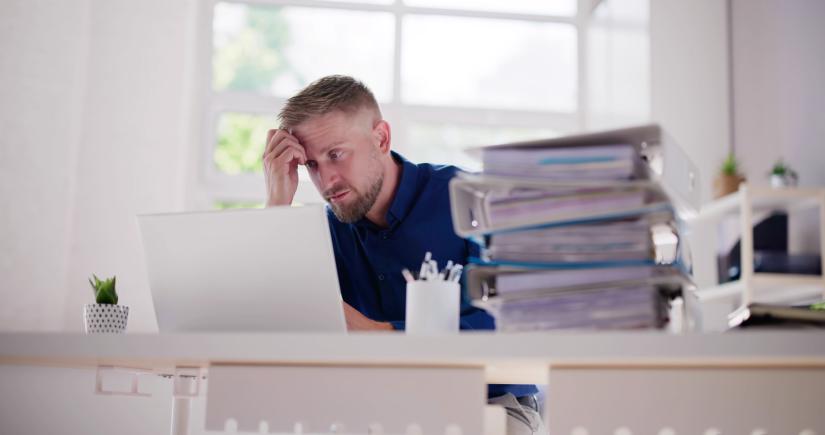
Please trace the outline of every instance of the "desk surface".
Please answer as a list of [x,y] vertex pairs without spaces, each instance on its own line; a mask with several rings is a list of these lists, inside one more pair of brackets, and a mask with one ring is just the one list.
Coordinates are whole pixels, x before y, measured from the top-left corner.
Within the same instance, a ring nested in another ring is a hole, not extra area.
[[544,383],[548,367],[673,367],[736,366],[763,367],[778,366],[825,367],[825,331],[801,331],[737,331],[718,334],[693,334],[677,335],[652,331],[630,332],[555,332],[508,334],[485,332],[464,333],[450,336],[407,336],[401,333],[304,334],[299,333],[257,334],[152,334],[96,335],[49,333],[0,333],[0,364],[12,364],[92,368],[99,365],[139,368],[163,374],[172,373],[175,366],[207,367],[215,363],[236,364],[315,365],[485,367],[488,382],[519,383]]

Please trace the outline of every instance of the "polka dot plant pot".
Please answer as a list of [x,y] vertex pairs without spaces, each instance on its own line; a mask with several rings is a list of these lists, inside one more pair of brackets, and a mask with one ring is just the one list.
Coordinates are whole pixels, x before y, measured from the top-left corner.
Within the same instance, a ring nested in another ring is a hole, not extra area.
[[128,317],[129,307],[120,305],[102,304],[86,304],[84,307],[84,319],[86,334],[107,333],[125,333]]

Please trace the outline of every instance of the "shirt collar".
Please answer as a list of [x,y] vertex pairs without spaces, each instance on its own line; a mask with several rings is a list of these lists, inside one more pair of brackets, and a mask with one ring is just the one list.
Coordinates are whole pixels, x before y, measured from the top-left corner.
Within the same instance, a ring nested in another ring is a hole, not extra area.
[[386,217],[388,223],[392,229],[404,219],[412,207],[417,194],[418,166],[409,161],[395,151],[391,151],[394,160],[400,164],[401,175],[394,198]]
[[[411,208],[417,195],[417,184],[418,166],[409,161],[395,151],[391,151],[392,158],[399,166],[401,174],[395,194],[389,209],[385,217],[390,230],[394,229],[406,216]],[[356,222],[356,226],[377,230],[377,226],[365,217]]]

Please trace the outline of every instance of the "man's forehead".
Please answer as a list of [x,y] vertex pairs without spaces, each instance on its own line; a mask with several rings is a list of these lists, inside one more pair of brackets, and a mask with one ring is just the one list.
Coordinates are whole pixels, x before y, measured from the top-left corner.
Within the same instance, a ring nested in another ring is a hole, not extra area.
[[348,126],[344,126],[324,123],[309,123],[294,130],[293,133],[306,150],[308,154],[322,154],[332,147],[337,146],[345,142],[349,131]]
[[342,111],[334,111],[321,115],[315,116],[303,122],[294,128],[292,132],[309,152],[320,154],[333,147],[346,142],[354,134],[358,134],[366,125],[360,125],[365,122],[369,122],[368,118],[364,120],[363,113],[358,112],[350,114]]
[[338,141],[319,146],[310,146],[304,145],[308,158],[312,158],[315,156],[320,156],[326,154],[330,150],[336,147],[344,145],[348,143],[348,141]]

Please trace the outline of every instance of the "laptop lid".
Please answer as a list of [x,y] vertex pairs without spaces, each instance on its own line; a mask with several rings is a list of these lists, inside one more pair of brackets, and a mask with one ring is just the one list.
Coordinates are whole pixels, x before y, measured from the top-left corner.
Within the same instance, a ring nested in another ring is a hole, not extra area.
[[323,206],[313,206],[145,215],[138,216],[150,286],[160,332],[198,332],[285,331],[346,332],[346,326],[327,216]]

